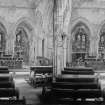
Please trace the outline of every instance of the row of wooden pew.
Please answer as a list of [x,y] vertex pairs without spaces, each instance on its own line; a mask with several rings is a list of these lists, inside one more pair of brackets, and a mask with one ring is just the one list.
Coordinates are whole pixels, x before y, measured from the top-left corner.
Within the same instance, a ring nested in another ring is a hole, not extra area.
[[[73,101],[79,101],[77,100],[86,101],[88,99],[94,99],[96,101],[104,101],[105,99],[105,94],[104,90],[101,90],[101,86],[97,75],[92,68],[65,68],[63,72],[62,70],[62,75],[57,77],[56,76],[56,81],[51,83],[50,86],[46,85],[43,87],[42,94],[45,98],[46,96],[48,101],[48,97],[50,97],[53,101],[53,102],[55,101],[68,99],[70,102],[70,100]],[[49,94],[50,96],[48,96]]]
[[101,85],[99,81],[98,75],[96,74],[92,68],[65,68],[63,72],[62,70],[62,75],[57,77],[55,82],[52,81],[52,73],[53,69],[52,67],[44,66],[38,66],[34,67],[30,67],[30,74],[29,79],[32,85],[36,86],[35,87],[40,84],[42,87],[43,85],[42,93],[43,97],[47,97],[47,101],[49,96],[50,99],[51,97],[51,100],[55,101],[63,99],[65,100],[66,99],[76,101],[81,100],[86,101],[88,99],[94,99],[96,102],[97,100],[104,101],[105,99],[105,91],[103,90],[101,90]]
[[3,103],[7,104],[6,103],[8,104],[12,102],[13,104],[14,102],[14,105],[17,103],[15,102],[20,103],[21,101],[21,104],[19,105],[25,105],[25,98],[22,100],[19,99],[19,92],[17,88],[16,89],[12,74],[9,73],[9,71],[8,67],[0,67],[0,103],[5,104]]

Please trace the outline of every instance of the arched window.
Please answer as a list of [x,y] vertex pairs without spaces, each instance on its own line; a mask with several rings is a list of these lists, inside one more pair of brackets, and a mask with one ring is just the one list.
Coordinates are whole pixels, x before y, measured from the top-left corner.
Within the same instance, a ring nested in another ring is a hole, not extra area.
[[73,64],[78,65],[84,65],[84,63],[85,57],[89,55],[89,42],[90,30],[89,29],[84,23],[80,22],[77,24],[76,24],[72,31],[72,39],[73,37],[72,44],[72,60]]
[[22,39],[23,29],[18,29],[16,35],[16,47],[22,47]]
[[0,49],[3,49],[3,45],[4,41],[3,34],[4,34],[0,29]]
[[105,59],[105,30],[103,28],[100,33],[99,48],[98,50],[99,52],[99,58],[103,59],[104,57]]
[[28,36],[26,30],[25,31],[24,27],[18,27],[16,31],[16,35],[15,46],[15,55],[18,57],[23,58],[23,61],[26,63],[28,63],[29,57],[29,45]]
[[6,29],[2,23],[0,23],[0,51],[4,51],[5,53],[6,42],[5,37],[7,33]]
[[89,49],[89,42],[87,33],[85,31],[84,27],[81,27],[81,26],[77,28],[74,36],[72,37],[74,37],[72,49],[73,49],[73,52],[87,52]]

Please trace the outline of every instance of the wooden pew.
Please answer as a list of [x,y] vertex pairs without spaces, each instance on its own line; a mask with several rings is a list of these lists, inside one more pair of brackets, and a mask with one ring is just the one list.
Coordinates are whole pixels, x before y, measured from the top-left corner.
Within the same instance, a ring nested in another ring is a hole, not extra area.
[[75,75],[73,74],[78,75],[78,74],[85,75],[94,75],[94,72],[92,68],[83,68],[77,67],[79,68],[76,67],[74,68],[64,68],[64,71],[62,71],[62,74],[71,74]]
[[13,81],[13,78],[11,74],[0,74],[0,82],[4,82],[7,81],[8,82],[9,81]]
[[31,69],[30,70],[35,72],[36,73],[40,73],[38,74],[42,73],[44,74],[47,73],[52,73],[53,67],[51,66],[34,66],[29,68]]
[[101,89],[100,85],[98,84],[96,83],[98,82],[89,83],[83,82],[85,83],[79,83],[65,82],[54,82],[56,83],[52,83],[52,87],[55,88],[68,89],[75,89],[73,90],[82,89]]
[[[83,100],[89,98],[100,98],[100,97],[104,99],[105,99],[105,91],[104,93],[102,92],[100,84],[98,80],[99,80],[97,74],[95,74],[93,69],[91,68],[78,68],[74,67],[76,68],[66,68],[64,69],[66,70],[62,71],[62,75],[57,77],[56,76],[56,81],[52,83],[50,89],[52,97],[53,95],[52,99],[54,98],[55,100],[61,98],[59,99],[72,98],[73,100],[77,100],[79,98]],[[42,95],[45,95],[47,93],[47,89],[48,87],[46,84],[46,86],[42,91]]]
[[11,97],[11,98],[15,96],[17,100],[18,98],[19,100],[19,93],[17,89],[13,88],[0,88],[0,97],[2,98],[6,98],[4,97],[8,98]]
[[21,99],[17,100],[0,100],[0,105],[26,105],[26,100],[24,99]]
[[[12,102],[12,103],[16,103],[14,102],[18,103],[19,101],[22,105],[26,105],[25,104],[24,100],[20,100],[19,97],[19,92],[17,88],[15,88],[15,84],[13,80],[13,76],[10,74],[9,73],[8,67],[6,67],[2,66],[1,68],[0,66],[0,105],[2,103],[3,104],[7,102],[8,103],[10,103],[6,105],[8,105]],[[11,101],[13,100],[13,102]]]
[[1,70],[8,71],[8,67],[6,66],[0,66],[0,72]]
[[76,96],[76,98],[80,98],[84,99],[89,98],[96,98],[103,97],[102,94],[102,93],[101,89],[96,89],[98,88],[94,89],[78,89],[75,94]]
[[96,82],[99,80],[96,78],[81,78],[75,77],[73,78],[56,78],[56,82],[69,82],[82,83],[80,82],[84,83],[91,82],[91,83]]
[[9,77],[0,77],[0,82],[12,81],[11,80],[11,78]]
[[94,73],[90,71],[89,72],[87,71],[62,71],[62,74],[68,74],[79,75],[79,74],[84,75],[93,75]]
[[99,89],[76,89],[78,90],[70,89],[65,89],[57,88],[53,88],[52,91],[53,96],[54,94],[55,99],[58,98],[70,98],[74,99],[74,100],[79,98],[83,99],[90,98],[98,98],[103,97],[102,91]]
[[94,72],[94,70],[90,67],[67,67],[65,68],[64,69],[64,70],[73,71],[71,70],[76,71],[78,70],[79,71],[87,71]]
[[14,82],[6,81],[2,82],[0,82],[0,88],[15,88],[15,86]]
[[54,99],[61,98],[62,97],[63,98],[67,98],[67,97],[71,98],[75,97],[75,90],[73,89],[64,89],[56,88],[52,88],[52,91],[51,92],[54,97]]
[[0,74],[9,74],[9,70],[0,70]]
[[24,99],[21,99],[17,100],[0,100],[0,105],[26,105],[26,100]]

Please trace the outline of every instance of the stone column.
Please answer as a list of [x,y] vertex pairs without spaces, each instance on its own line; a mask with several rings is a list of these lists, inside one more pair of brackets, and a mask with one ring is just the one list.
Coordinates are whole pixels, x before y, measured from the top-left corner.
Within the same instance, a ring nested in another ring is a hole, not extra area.
[[[69,19],[64,16],[69,16],[67,13],[69,9],[69,7],[68,9],[71,0],[55,0],[54,5],[54,24],[53,22],[54,26],[54,37],[53,35],[54,39],[53,41],[55,50],[55,56],[54,54],[55,58],[53,59],[55,59],[56,75],[60,75],[62,70],[64,69],[64,66],[66,66],[66,50],[63,44],[65,44],[65,35],[67,34],[67,29],[64,28],[65,27],[67,28],[68,24],[69,20],[68,22]],[[64,34],[65,32],[66,34]]]
[[71,26],[70,22],[71,24],[70,20],[71,21],[72,7],[72,0],[68,0],[67,5],[65,10],[66,14],[66,17],[64,14],[65,18],[64,23],[64,28],[63,29],[64,31],[67,35],[67,44],[66,57],[66,62],[71,63],[72,61],[72,39],[71,30]]
[[36,46],[35,48],[36,42],[35,44],[35,39],[31,41],[30,44],[30,49],[29,54],[30,56],[29,57],[30,65],[35,65],[35,59],[36,55],[35,57],[36,53],[35,54],[36,50]]
[[53,29],[53,46],[54,54],[53,61],[54,59],[53,65],[55,69],[54,72],[55,72],[55,76],[60,75],[61,74],[62,64],[62,46],[61,31],[62,19],[62,15],[60,18],[60,11],[62,10],[60,10],[62,7],[62,0],[54,0],[54,12],[53,10],[54,14],[53,25],[54,23],[53,27],[54,31]]
[[67,36],[64,40],[63,47],[63,52],[64,50],[63,57],[64,58],[63,61],[64,65],[62,66],[66,67],[67,57],[66,58],[67,54],[67,41],[68,43]]
[[94,43],[94,38],[95,37],[91,36],[90,43],[90,48],[89,52],[90,56],[94,56],[94,52],[95,48]]
[[70,34],[68,38],[68,42],[67,53],[67,62],[70,63],[72,62],[72,35]]

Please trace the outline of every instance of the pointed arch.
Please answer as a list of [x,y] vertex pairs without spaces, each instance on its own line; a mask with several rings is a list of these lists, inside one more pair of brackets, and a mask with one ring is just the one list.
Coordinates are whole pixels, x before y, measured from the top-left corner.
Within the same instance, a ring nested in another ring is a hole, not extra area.
[[[78,18],[71,20],[73,21],[69,23],[69,27],[72,27],[69,29],[69,33],[73,33],[72,32],[72,31],[74,28],[78,23],[82,23],[86,26],[89,31],[90,35],[89,33],[89,38],[92,34],[93,36],[93,31],[91,26],[93,26],[91,24],[86,18],[82,17],[78,17]],[[71,25],[70,26],[70,24],[71,24]],[[70,34],[70,35],[71,35],[72,34]]]
[[89,23],[87,26],[87,21],[88,20],[84,19],[80,18],[82,19],[77,19],[76,22],[75,20],[73,25],[72,23],[71,33],[72,45],[71,49],[72,47],[72,60],[73,64],[78,65],[82,65],[83,64],[84,66],[84,63],[83,63],[85,59],[85,57],[89,55],[90,44],[90,40],[91,32],[89,27]]
[[34,29],[32,23],[30,22],[31,21],[26,18],[22,18],[17,22],[15,30],[15,46],[14,53],[15,51],[15,56],[23,58],[24,63],[27,64],[29,63],[29,58],[30,54],[29,56],[30,52],[30,42],[33,37],[34,34],[33,33]]
[[17,29],[17,27],[24,27],[22,28],[26,29],[27,33],[28,32],[32,34],[28,34],[28,38],[31,39],[33,34],[34,32],[35,34],[34,23],[35,22],[31,21],[32,19],[25,17],[23,17],[19,19],[15,25],[14,29],[15,31],[14,32],[14,36]]
[[80,21],[73,27],[73,28],[71,32],[73,41],[72,44],[72,50],[75,52],[79,52],[77,51],[84,52],[88,52],[89,50],[89,41],[90,31],[88,27],[84,22]]

